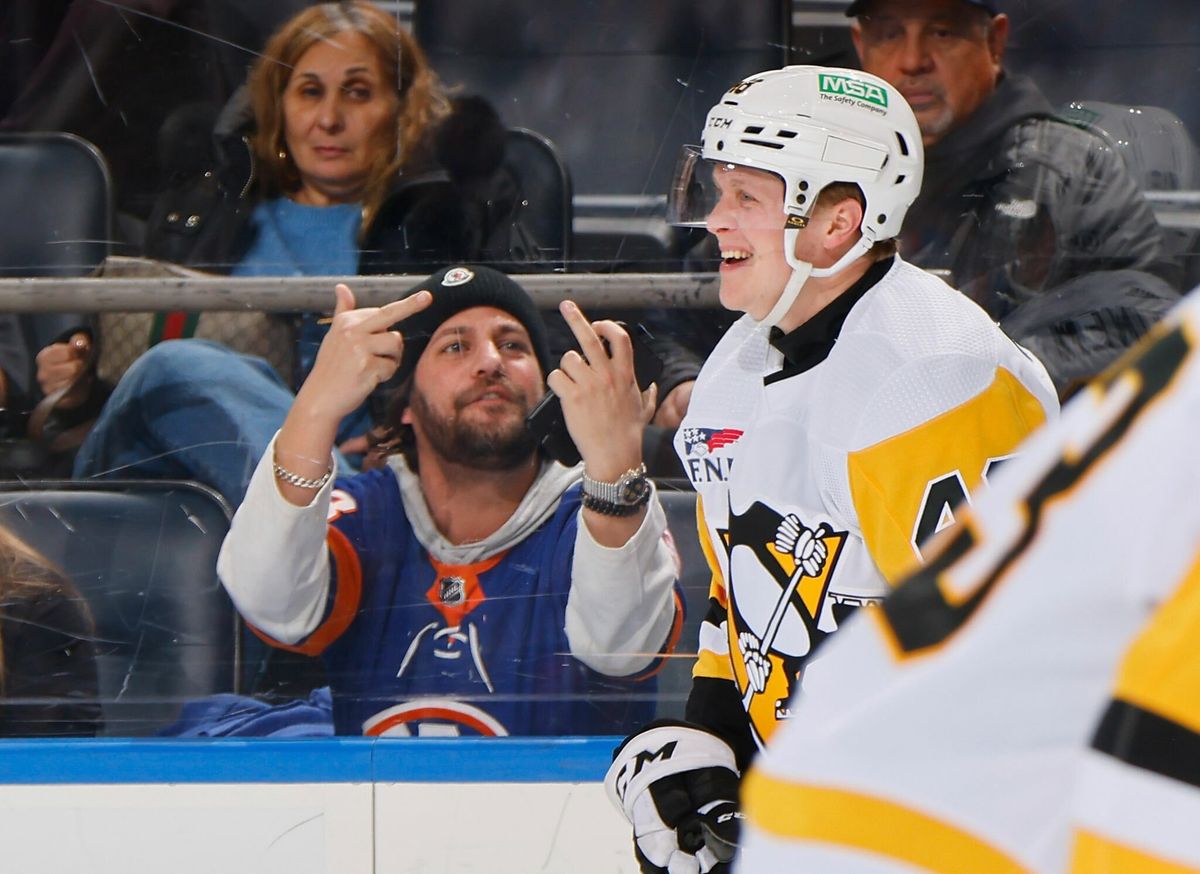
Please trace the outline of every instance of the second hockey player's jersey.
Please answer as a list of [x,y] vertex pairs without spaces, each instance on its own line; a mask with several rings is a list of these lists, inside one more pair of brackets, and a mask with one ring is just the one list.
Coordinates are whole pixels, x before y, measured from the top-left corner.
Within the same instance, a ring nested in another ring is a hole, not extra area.
[[[699,531],[714,571],[709,613],[702,628],[689,718],[719,728],[734,717],[703,711],[728,708],[738,698],[748,714],[753,738],[761,745],[787,713],[802,662],[855,607],[879,600],[903,571],[919,561],[924,539],[953,522],[955,509],[1058,405],[1042,365],[1009,340],[978,307],[945,284],[897,258],[872,266],[862,281],[810,321],[781,340],[746,316],[732,327],[705,363],[675,445],[700,499]],[[736,683],[736,695],[707,695],[714,703],[696,705],[703,681],[716,679]],[[834,313],[849,308],[839,331]]]
[[1200,871],[1200,476],[1196,436],[1200,429],[1200,298],[1196,293],[1122,366],[1076,398],[1058,421],[1034,437],[918,573],[898,587],[879,609],[855,618],[808,670],[795,718],[776,735],[744,784],[743,804],[750,824],[740,870],[850,872],[1077,872],[1081,874],[1181,874]]

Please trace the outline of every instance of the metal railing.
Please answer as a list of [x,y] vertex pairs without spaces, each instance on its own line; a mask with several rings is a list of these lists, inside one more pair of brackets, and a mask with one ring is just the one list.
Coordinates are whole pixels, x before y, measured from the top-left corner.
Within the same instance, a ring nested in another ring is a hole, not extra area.
[[[334,284],[344,281],[352,287],[359,305],[377,306],[394,300],[423,279],[424,275],[329,277],[239,277],[217,276],[142,259],[111,258],[105,263],[104,275],[92,278],[0,278],[0,312],[132,312],[169,310],[210,311],[320,312],[332,309]],[[709,308],[718,306],[718,277],[712,273],[667,274],[637,273],[610,274],[524,274],[514,276],[540,307],[551,308],[569,297],[586,311],[621,308]]]

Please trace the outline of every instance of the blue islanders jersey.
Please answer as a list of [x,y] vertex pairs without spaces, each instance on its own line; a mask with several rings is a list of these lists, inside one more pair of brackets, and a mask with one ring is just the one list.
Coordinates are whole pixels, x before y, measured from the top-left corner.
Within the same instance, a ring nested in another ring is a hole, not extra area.
[[[385,469],[338,481],[331,499],[328,539],[332,585],[322,623],[295,647],[273,642],[274,646],[323,657],[333,694],[334,725],[336,733],[398,736],[624,734],[653,716],[658,659],[638,676],[617,679],[595,672],[572,656],[564,628],[580,502],[580,486],[569,488],[551,517],[511,549],[471,565],[446,565],[433,558],[418,540],[408,520],[393,471]],[[678,613],[665,650],[672,648],[681,621]]]

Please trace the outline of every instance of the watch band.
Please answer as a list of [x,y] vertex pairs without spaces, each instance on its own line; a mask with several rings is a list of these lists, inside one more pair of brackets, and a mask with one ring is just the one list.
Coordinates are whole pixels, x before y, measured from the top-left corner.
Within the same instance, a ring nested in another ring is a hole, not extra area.
[[582,505],[586,508],[602,514],[617,517],[621,517],[633,515],[638,512],[646,501],[636,504],[619,504],[602,500],[584,493],[582,497]]
[[582,487],[584,507],[606,515],[621,516],[632,515],[648,502],[651,490],[644,463],[625,472],[614,482],[605,482],[594,479],[584,473]]

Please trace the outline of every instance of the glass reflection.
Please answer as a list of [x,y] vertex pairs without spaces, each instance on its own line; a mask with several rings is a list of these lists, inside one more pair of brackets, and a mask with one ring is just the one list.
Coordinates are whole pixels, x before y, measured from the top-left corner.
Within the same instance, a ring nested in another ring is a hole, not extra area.
[[[679,146],[698,141],[704,111],[734,80],[786,62],[860,65],[937,90],[940,72],[890,72],[886,14],[854,36],[853,22],[826,3],[641,3],[595,0],[558,4],[380,3],[385,40],[365,46],[311,26],[311,3],[38,2],[17,0],[1,11],[0,160],[8,160],[26,132],[70,132],[93,145],[53,151],[49,176],[27,163],[0,176],[9,232],[0,252],[4,277],[83,277],[111,259],[100,288],[121,294],[116,256],[147,258],[223,276],[280,278],[262,298],[288,293],[290,276],[423,275],[454,261],[489,262],[517,275],[610,275],[642,289],[644,273],[713,273],[721,260],[704,228],[669,225],[665,202]],[[4,372],[3,475],[21,487],[5,495],[6,520],[64,572],[91,610],[96,654],[103,733],[151,735],[179,719],[181,706],[218,692],[276,706],[298,699],[311,725],[331,726],[316,688],[351,683],[351,673],[270,648],[240,623],[216,582],[215,557],[227,522],[203,514],[167,480],[197,480],[234,508],[316,356],[334,300],[319,308],[268,305],[256,312],[189,312],[189,283],[163,281],[158,313],[92,312],[93,299],[80,295],[74,310],[0,313],[0,365]],[[1200,38],[1195,14],[1179,0],[1153,18],[1117,6],[1098,17],[1076,2],[1010,8],[999,82],[974,111],[927,141],[927,181],[905,227],[901,254],[970,295],[1048,367],[1065,397],[1141,335],[1196,281],[1196,105],[1178,85]],[[666,368],[642,447],[683,559],[681,582],[688,609],[680,641],[652,691],[604,681],[586,693],[539,687],[512,700],[560,696],[565,708],[633,707],[641,716],[681,713],[708,584],[682,468],[669,445],[702,362],[730,321],[724,312],[647,296],[646,306],[613,308],[601,294],[580,301],[587,315],[647,325]],[[348,415],[337,436],[339,473],[352,474],[366,463],[367,432],[387,415],[379,394]],[[407,641],[434,666],[458,646],[482,702],[491,695],[469,631],[416,633]],[[561,646],[522,670],[545,679],[588,671]],[[560,314],[546,312],[553,365],[577,342]],[[320,37],[282,53],[269,38],[291,20]],[[109,486],[117,503],[75,486],[54,491],[35,482],[72,477]],[[123,500],[161,505],[171,524],[124,508]],[[228,699],[230,717],[265,715],[246,701]],[[382,93],[384,121],[354,121]],[[308,99],[336,103],[328,118],[301,106]],[[333,73],[313,61],[313,49],[337,54]],[[994,23],[978,30],[979,48],[997,39]],[[48,398],[38,433],[30,432],[31,415]],[[242,424],[228,421],[231,398],[240,399]],[[384,696],[371,704],[373,714],[401,704]],[[68,437],[81,431],[92,435],[79,453]],[[69,180],[66,195],[48,187],[53,176]],[[17,251],[18,230],[36,241]],[[165,481],[143,491],[141,477]]]

